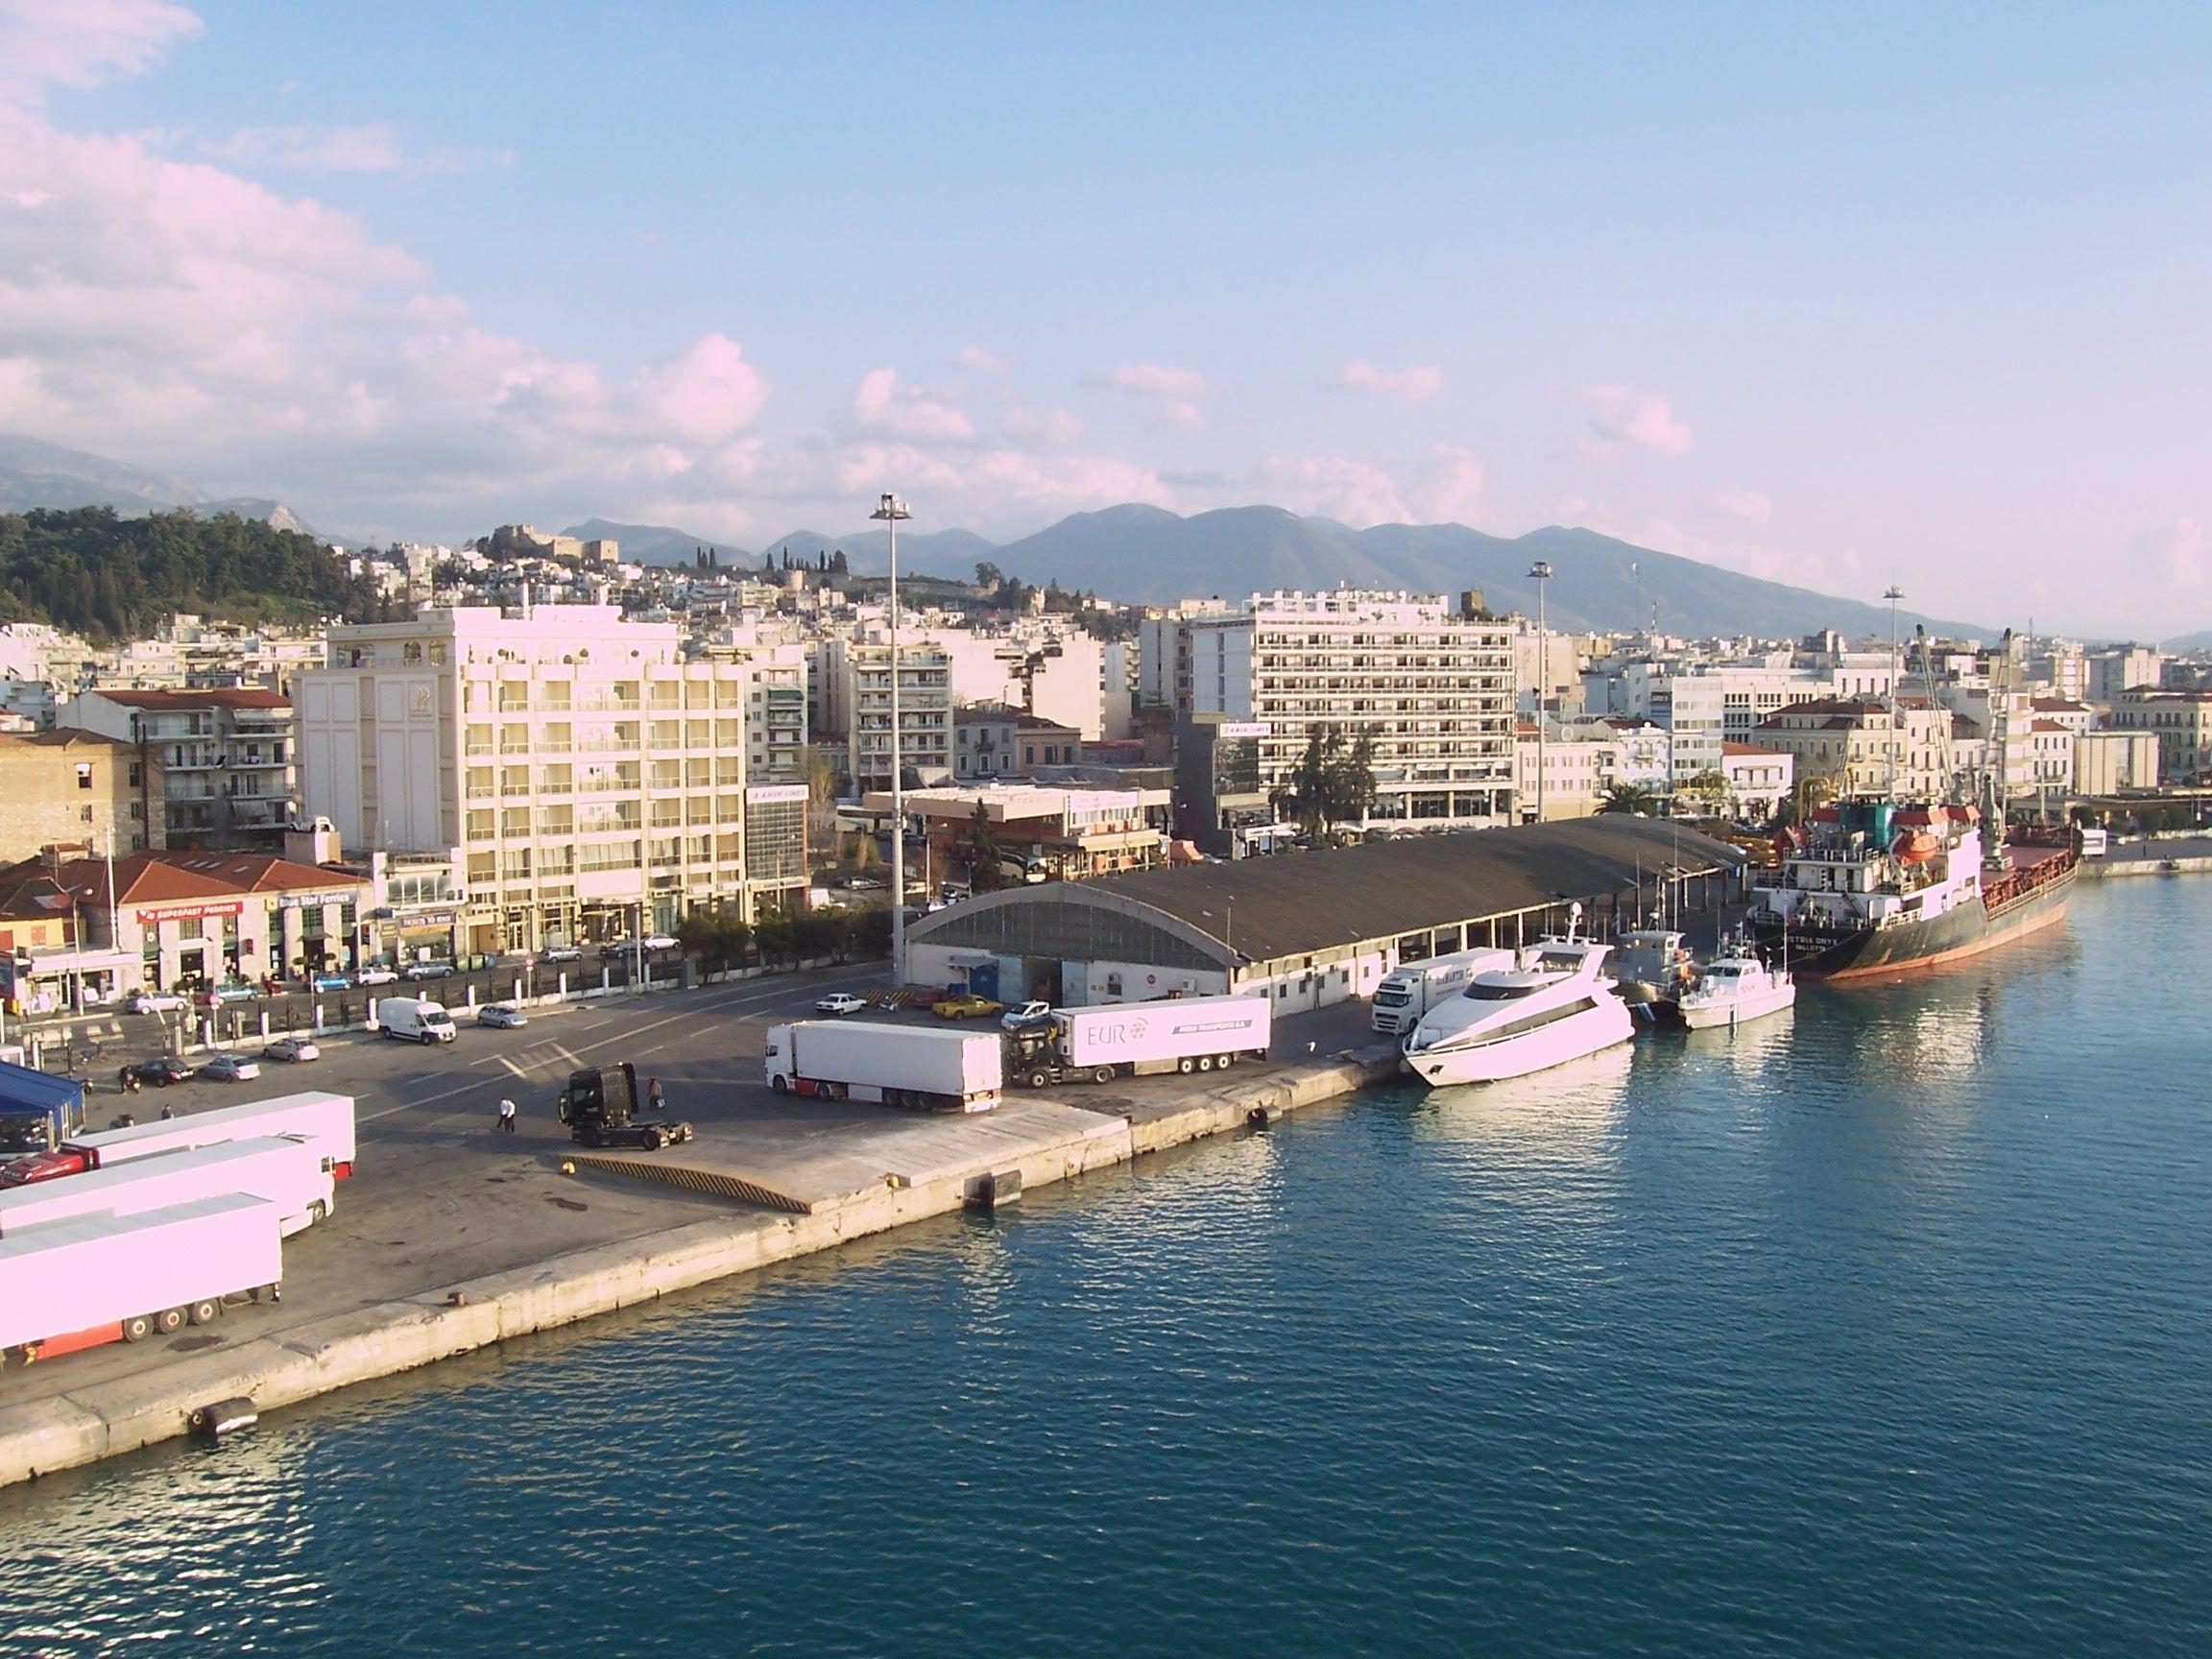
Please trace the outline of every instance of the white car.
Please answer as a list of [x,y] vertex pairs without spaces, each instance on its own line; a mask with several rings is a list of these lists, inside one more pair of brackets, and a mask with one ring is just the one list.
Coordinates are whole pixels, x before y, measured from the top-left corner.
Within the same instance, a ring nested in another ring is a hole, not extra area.
[[653,934],[646,937],[642,943],[647,950],[656,951],[671,950],[679,948],[680,941],[672,936],[661,934]]
[[1049,1002],[1034,999],[1008,1010],[1002,1017],[1001,1025],[1008,1031],[1019,1030],[1046,1019],[1052,1011]]
[[584,952],[580,947],[572,945],[549,947],[542,953],[541,960],[551,963],[565,963],[582,961]]
[[184,998],[175,993],[140,991],[132,995],[125,1006],[127,1011],[132,1014],[143,1014],[182,1010],[186,1006]]
[[870,1006],[867,998],[852,993],[833,993],[817,999],[813,1005],[815,1012],[839,1017],[859,1012]]
[[271,1061],[293,1063],[310,1062],[320,1058],[320,1047],[312,1041],[300,1037],[284,1037],[273,1041],[262,1049],[262,1058]]
[[497,1028],[514,1028],[525,1026],[528,1022],[526,1015],[520,1008],[511,1003],[494,1002],[485,1004],[478,1009],[477,1022],[480,1026]]
[[220,1054],[203,1064],[198,1070],[198,1076],[207,1079],[241,1082],[254,1080],[260,1076],[260,1068],[257,1062],[239,1058],[230,1054]]
[[359,986],[384,985],[397,983],[399,978],[397,972],[386,967],[368,967],[357,972],[354,976],[354,983]]

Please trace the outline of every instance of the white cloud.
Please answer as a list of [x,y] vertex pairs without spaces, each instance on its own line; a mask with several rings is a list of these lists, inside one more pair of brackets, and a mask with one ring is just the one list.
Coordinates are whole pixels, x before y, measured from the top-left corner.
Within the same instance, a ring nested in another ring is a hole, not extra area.
[[1452,522],[1470,524],[1477,518],[1486,480],[1486,470],[1480,460],[1470,450],[1438,442],[1418,469],[1407,493],[1409,504],[1421,522]]
[[1008,411],[1000,424],[1007,437],[1020,445],[1034,448],[1065,448],[1082,436],[1082,421],[1067,411],[1056,407],[1046,411],[1020,405]]
[[1009,372],[1011,366],[1007,360],[977,345],[971,344],[963,348],[959,355],[960,362],[965,366],[987,373],[1003,374]]
[[1120,365],[1084,376],[1086,384],[1108,388],[1150,400],[1159,419],[1170,425],[1189,427],[1204,426],[1206,420],[1197,400],[1214,390],[1196,372],[1173,366],[1144,363]]
[[1666,399],[1623,385],[1596,385],[1578,389],[1574,397],[1588,413],[1588,431],[1576,444],[1583,454],[1609,458],[1634,449],[1671,457],[1685,453],[1692,446],[1691,431],[1673,415]]
[[895,368],[885,367],[869,372],[857,387],[849,411],[850,426],[858,433],[922,443],[965,443],[974,438],[974,425],[965,414],[950,405],[926,396],[922,388],[902,388]]
[[1335,519],[1358,528],[1407,520],[1410,516],[1398,484],[1386,469],[1374,464],[1341,456],[1267,457],[1259,467],[1254,480],[1268,500],[1294,512]]
[[2128,562],[2140,577],[2147,591],[2155,594],[2170,594],[2177,590],[2195,590],[2204,586],[2207,578],[2204,533],[2193,519],[2181,516],[2169,524],[2135,537],[2128,546]]
[[203,27],[198,16],[185,8],[159,0],[0,0],[0,97],[35,103],[52,86],[84,88],[141,73],[158,61],[170,47],[195,37]]
[[1731,493],[1709,496],[1698,503],[1701,510],[1712,516],[1745,524],[1765,524],[1771,516],[1771,503],[1767,496],[1754,493]]
[[1437,397],[1445,389],[1445,378],[1440,368],[1433,366],[1412,366],[1394,371],[1381,369],[1363,360],[1355,360],[1341,371],[1334,384],[1341,389],[1367,391],[1398,397],[1410,404],[1417,404]]
[[466,171],[488,164],[512,162],[511,151],[409,151],[390,126],[380,123],[349,127],[325,128],[302,125],[243,129],[218,140],[203,141],[204,154],[241,164],[316,173],[391,174],[411,177]]
[[753,425],[771,391],[767,379],[744,358],[741,345],[723,334],[711,333],[695,342],[682,357],[667,365],[645,369],[638,377],[638,411],[648,431],[677,437],[695,444],[719,444]]

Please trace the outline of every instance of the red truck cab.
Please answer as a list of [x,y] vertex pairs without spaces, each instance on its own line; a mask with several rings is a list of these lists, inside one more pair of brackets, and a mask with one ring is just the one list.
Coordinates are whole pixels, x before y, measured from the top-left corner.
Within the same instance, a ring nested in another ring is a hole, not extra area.
[[85,1171],[95,1166],[93,1154],[64,1145],[59,1149],[21,1156],[0,1166],[0,1188],[12,1188]]

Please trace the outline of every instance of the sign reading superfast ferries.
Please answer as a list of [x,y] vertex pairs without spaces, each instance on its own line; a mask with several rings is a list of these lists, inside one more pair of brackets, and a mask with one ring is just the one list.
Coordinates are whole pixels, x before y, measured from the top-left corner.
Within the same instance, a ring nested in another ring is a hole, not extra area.
[[244,911],[243,901],[232,900],[163,904],[141,908],[137,913],[141,925],[150,926],[163,922],[197,920],[240,916]]

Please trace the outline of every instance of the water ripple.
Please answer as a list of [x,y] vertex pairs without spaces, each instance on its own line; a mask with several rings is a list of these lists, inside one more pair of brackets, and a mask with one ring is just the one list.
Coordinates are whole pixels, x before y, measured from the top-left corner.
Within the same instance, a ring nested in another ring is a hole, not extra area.
[[2070,928],[1966,974],[1847,995],[1811,990],[1792,1019],[1739,1033],[1663,1038],[1547,1078],[1487,1091],[1393,1092],[1032,1195],[1007,1218],[944,1221],[279,1417],[218,1451],[166,1450],[0,1497],[0,1653],[875,1654],[1059,1653],[2128,1654],[2205,1650],[2212,1577],[2212,1219],[2201,990],[2142,963],[2201,960],[2212,938],[2212,890],[2143,882],[2083,892]]

